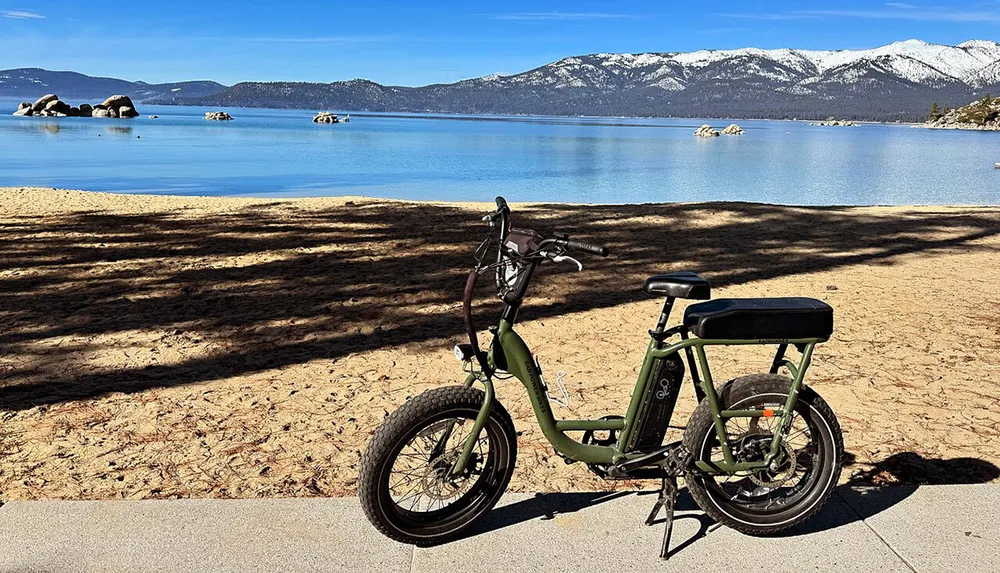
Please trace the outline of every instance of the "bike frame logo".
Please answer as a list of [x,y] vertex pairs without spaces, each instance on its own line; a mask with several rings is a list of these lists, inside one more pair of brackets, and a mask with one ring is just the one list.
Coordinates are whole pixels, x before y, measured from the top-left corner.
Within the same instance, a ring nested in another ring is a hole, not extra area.
[[667,398],[670,394],[670,390],[671,378],[663,378],[658,381],[658,388],[654,396],[659,400],[663,400]]

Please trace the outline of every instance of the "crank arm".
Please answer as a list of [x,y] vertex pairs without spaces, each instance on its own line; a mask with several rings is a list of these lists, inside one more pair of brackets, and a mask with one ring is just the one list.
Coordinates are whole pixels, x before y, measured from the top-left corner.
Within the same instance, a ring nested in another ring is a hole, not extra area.
[[640,468],[648,466],[656,465],[666,459],[673,448],[672,446],[668,446],[644,455],[615,465],[612,469],[625,473],[629,473]]

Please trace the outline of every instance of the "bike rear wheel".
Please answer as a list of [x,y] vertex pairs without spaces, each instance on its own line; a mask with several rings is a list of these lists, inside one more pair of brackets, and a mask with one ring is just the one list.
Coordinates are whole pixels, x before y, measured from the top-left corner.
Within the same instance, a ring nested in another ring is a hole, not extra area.
[[[817,512],[828,499],[836,486],[842,469],[843,439],[839,424],[831,408],[817,393],[807,387],[802,387],[789,428],[782,439],[783,456],[781,463],[772,469],[723,475],[712,475],[693,470],[686,479],[688,489],[700,507],[715,520],[741,532],[756,535],[772,534],[802,523]],[[752,409],[782,409],[793,382],[787,377],[765,374],[738,378],[726,384],[719,395],[720,409],[725,410]],[[730,448],[737,461],[761,461],[769,448],[780,418],[732,418],[725,421]],[[684,443],[695,459],[709,462],[723,459],[709,404],[704,400],[692,415],[684,434]]]
[[516,435],[510,416],[499,403],[495,402],[465,470],[459,477],[448,475],[469,434],[485,398],[483,391],[462,386],[430,390],[410,400],[394,413],[375,431],[362,458],[359,477],[359,497],[368,520],[384,534],[397,541],[419,545],[434,545],[456,538],[473,525],[495,505],[505,490],[513,472],[516,455]]

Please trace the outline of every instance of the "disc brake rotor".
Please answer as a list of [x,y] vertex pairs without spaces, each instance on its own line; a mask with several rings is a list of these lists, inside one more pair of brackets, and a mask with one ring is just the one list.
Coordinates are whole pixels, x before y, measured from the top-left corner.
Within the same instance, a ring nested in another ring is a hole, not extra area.
[[790,444],[782,441],[782,446],[784,450],[786,457],[785,461],[787,465],[781,468],[776,472],[769,470],[765,470],[751,473],[749,476],[750,481],[761,487],[772,489],[780,487],[793,478],[797,468],[797,461],[795,453]]
[[451,499],[461,488],[461,483],[465,480],[457,481],[449,481],[442,476],[448,471],[434,468],[429,468],[423,477],[423,487],[424,493],[427,497],[438,500]]
[[[423,473],[419,478],[421,491],[428,498],[441,501],[453,498],[460,493],[471,477],[480,473],[480,456],[474,452],[470,455],[465,470],[461,475],[450,477],[451,470],[460,452],[461,441],[459,446],[453,446],[450,451],[440,452],[428,461]],[[434,448],[443,431],[454,429],[452,420],[443,420],[429,426],[417,434],[417,439],[424,440],[424,445],[430,448]],[[458,421],[458,426],[464,425],[464,421]]]

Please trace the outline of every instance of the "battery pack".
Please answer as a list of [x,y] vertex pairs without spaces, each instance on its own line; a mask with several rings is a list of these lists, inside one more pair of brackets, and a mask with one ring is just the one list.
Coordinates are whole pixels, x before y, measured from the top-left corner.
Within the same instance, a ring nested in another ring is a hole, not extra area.
[[637,428],[630,439],[629,451],[650,452],[661,448],[683,381],[685,371],[684,362],[676,352],[656,361],[653,368],[653,378],[647,386],[639,412]]

